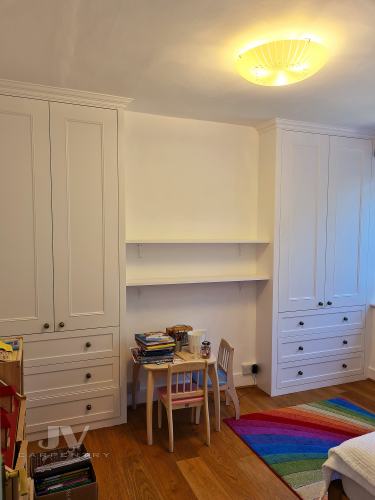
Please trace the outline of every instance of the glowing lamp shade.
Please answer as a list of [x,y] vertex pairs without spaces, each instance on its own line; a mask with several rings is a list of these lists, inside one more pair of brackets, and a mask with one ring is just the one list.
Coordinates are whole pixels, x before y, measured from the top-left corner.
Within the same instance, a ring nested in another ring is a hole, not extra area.
[[295,39],[291,40],[281,40],[268,42],[243,51],[238,57],[237,64],[238,71],[243,78],[255,84],[267,86],[279,86],[292,84],[308,78],[317,72],[323,67],[327,60],[328,56],[326,47],[319,43],[310,39]]

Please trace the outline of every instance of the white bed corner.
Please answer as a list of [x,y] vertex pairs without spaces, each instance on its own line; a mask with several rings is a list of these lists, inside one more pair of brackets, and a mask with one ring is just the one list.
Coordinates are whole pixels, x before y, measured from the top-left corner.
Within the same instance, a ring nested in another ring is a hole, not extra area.
[[323,465],[323,475],[325,483],[325,489],[322,493],[322,498],[326,493],[330,483],[333,479],[341,479],[346,494],[350,500],[375,500],[375,431],[346,441],[340,445],[329,450],[329,455],[327,460]]

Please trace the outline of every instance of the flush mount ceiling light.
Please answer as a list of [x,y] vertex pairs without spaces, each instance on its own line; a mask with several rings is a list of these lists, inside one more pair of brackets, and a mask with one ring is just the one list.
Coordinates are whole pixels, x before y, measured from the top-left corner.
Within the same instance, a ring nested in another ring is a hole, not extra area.
[[247,80],[255,84],[267,86],[279,86],[292,84],[308,78],[320,70],[326,62],[328,56],[326,47],[310,38],[305,39],[290,39],[273,41],[255,46],[249,49],[244,49],[239,55],[237,61],[237,69],[241,76]]

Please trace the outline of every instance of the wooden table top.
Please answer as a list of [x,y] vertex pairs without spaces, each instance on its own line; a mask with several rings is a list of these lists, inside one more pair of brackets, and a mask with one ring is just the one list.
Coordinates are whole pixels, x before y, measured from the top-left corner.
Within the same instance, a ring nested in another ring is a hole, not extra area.
[[[199,357],[197,358],[191,353],[187,351],[183,351],[179,352],[176,352],[174,358],[174,363],[180,363],[196,361],[202,361],[204,358]],[[146,364],[142,365],[146,370],[158,371],[162,370],[166,370],[168,367],[168,363],[155,364],[154,363],[150,364]],[[212,355],[207,360],[209,365],[216,364],[216,357]]]

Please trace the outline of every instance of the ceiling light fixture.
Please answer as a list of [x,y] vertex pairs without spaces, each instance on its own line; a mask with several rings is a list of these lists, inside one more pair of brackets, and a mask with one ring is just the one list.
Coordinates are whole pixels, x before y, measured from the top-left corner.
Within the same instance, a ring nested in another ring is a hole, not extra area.
[[320,43],[309,38],[305,39],[289,39],[273,41],[261,44],[248,49],[241,51],[237,60],[237,69],[241,76],[247,80],[255,84],[267,86],[280,86],[292,84],[308,78],[320,70],[327,61],[328,55],[326,47]]

